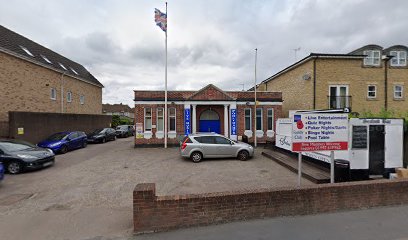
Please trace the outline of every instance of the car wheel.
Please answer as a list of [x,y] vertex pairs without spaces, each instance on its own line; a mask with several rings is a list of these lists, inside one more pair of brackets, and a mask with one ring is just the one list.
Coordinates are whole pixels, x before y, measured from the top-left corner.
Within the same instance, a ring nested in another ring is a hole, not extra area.
[[87,147],[87,143],[88,142],[84,141],[82,147],[82,148],[86,148]]
[[7,169],[10,174],[17,174],[21,172],[22,171],[22,167],[21,163],[20,163],[16,161],[12,161],[12,162],[8,164]]
[[196,163],[200,162],[203,158],[203,157],[202,153],[198,152],[193,152],[190,157],[191,160]]
[[104,143],[106,142],[106,138],[102,138],[101,142]]
[[238,157],[237,158],[242,161],[246,161],[249,157],[249,155],[248,151],[243,150],[238,153]]
[[68,152],[68,147],[65,145],[61,147],[60,152],[62,154],[64,154]]

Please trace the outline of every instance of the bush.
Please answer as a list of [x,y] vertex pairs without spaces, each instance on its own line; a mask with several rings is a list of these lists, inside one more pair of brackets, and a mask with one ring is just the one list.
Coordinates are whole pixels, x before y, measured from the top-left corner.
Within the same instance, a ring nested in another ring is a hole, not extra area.
[[120,125],[133,125],[133,121],[131,119],[124,117],[118,116],[120,115],[113,115],[112,118],[112,122],[111,124],[112,128],[115,128]]

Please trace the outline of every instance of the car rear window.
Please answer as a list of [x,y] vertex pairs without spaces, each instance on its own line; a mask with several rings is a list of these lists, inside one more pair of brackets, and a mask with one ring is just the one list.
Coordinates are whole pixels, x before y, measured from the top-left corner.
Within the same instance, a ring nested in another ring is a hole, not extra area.
[[214,144],[215,143],[214,138],[213,136],[203,136],[201,137],[195,137],[194,139],[200,143],[210,144]]

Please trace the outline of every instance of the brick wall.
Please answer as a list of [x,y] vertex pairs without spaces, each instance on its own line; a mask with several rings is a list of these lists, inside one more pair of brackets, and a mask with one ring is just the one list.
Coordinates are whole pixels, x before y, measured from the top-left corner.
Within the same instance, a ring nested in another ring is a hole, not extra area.
[[244,191],[166,196],[155,196],[155,184],[151,183],[138,184],[134,189],[133,196],[134,231],[137,233],[163,231],[172,229],[195,226],[222,223],[233,221],[269,217],[301,215],[356,209],[361,209],[382,206],[408,204],[408,180],[381,181],[371,181],[329,184],[305,187],[299,189],[293,188],[267,189]]
[[[0,121],[8,121],[8,111],[50,112],[61,113],[61,73],[56,72],[51,70],[0,52],[0,87],[1,91],[0,98]],[[102,88],[79,80],[64,74],[64,113],[92,114],[102,114]],[[51,100],[50,96],[51,88],[55,88],[57,92],[56,100]],[[66,103],[66,95],[67,91],[72,91],[72,102]],[[85,100],[84,104],[80,104],[80,95],[85,95]]]
[[[37,143],[54,133],[66,131],[84,131],[85,133],[89,133],[99,128],[111,127],[112,116],[99,114],[100,115],[82,114],[69,114],[34,112],[9,112],[9,119],[10,126],[9,131],[9,137],[11,138],[25,140],[33,143]],[[24,134],[20,135],[18,133],[18,128],[24,128]]]

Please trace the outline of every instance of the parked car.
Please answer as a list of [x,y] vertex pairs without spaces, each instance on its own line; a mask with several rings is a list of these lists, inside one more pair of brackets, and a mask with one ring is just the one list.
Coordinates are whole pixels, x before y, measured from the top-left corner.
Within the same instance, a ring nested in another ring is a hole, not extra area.
[[16,174],[28,170],[37,169],[47,167],[53,165],[55,160],[55,155],[52,150],[39,147],[27,142],[18,140],[0,140],[0,160],[4,165],[7,171],[12,174]]
[[1,182],[4,178],[5,169],[3,164],[0,162],[0,180]]
[[112,128],[100,128],[102,129],[97,129],[91,133],[87,135],[87,141],[90,143],[104,143],[107,141],[112,140],[116,140],[116,131]]
[[213,133],[199,133],[195,134],[191,134],[184,138],[181,144],[180,149],[181,156],[189,158],[194,162],[200,162],[204,158],[220,158],[235,157],[240,160],[244,161],[248,159],[253,156],[254,150],[252,146],[246,143],[234,141],[222,135]]
[[46,139],[37,144],[40,147],[51,149],[54,153],[58,153],[58,152],[63,154],[71,150],[79,148],[85,148],[87,145],[87,137],[85,133],[80,131],[74,131],[72,132],[62,132],[56,133],[50,136]]
[[116,135],[119,137],[125,137],[134,136],[135,131],[133,125],[120,125],[116,127]]

